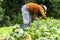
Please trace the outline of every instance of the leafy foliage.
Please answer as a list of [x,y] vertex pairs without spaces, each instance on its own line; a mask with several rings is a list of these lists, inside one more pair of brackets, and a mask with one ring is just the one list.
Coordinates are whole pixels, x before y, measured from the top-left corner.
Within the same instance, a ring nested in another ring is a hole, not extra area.
[[[35,3],[42,4],[46,5],[48,9],[47,12],[47,16],[51,16],[55,18],[60,18],[60,0],[37,0],[39,1],[35,0],[0,0],[0,27],[3,26],[8,26],[16,24],[16,23],[21,24],[22,22],[22,17],[21,13],[22,15],[21,11],[21,7],[25,4],[29,2],[34,2]],[[58,10],[58,11],[57,12],[57,10]]]
[[0,27],[1,25],[1,21],[3,20],[4,16],[4,11],[5,11],[1,6],[3,2],[3,0],[0,0]]
[[[32,39],[33,40],[60,40],[60,25],[59,27],[60,23],[60,20],[54,19],[50,18],[52,19],[48,18],[48,20],[45,20],[40,18],[40,21],[36,21],[36,20],[29,26],[31,27],[27,27],[29,28],[25,31],[22,29],[21,29],[19,25],[15,25],[14,28],[14,30],[12,34],[11,33],[9,37],[8,38],[8,39],[13,40],[23,40],[26,35],[29,34],[31,35]],[[18,32],[18,30],[19,30],[19,31]]]
[[[47,15],[51,14],[49,15],[52,16],[55,18],[59,18],[60,16],[59,17],[60,13],[60,7],[59,3],[60,5],[60,0],[49,0],[50,4],[50,10],[48,12],[49,14]],[[49,8],[49,7],[48,6],[48,8]],[[58,10],[58,11],[57,12],[57,10]]]
[[12,33],[13,30],[12,27],[4,27],[0,28],[0,38],[5,38],[11,33]]
[[[4,13],[5,13],[3,18],[0,22],[0,26],[8,26],[13,25],[17,23],[19,24],[22,23],[22,17],[20,7],[21,9],[22,3],[21,2],[23,1],[19,0],[18,1],[16,0],[5,0],[1,3],[1,7],[6,10],[5,11]],[[1,13],[3,11],[2,9]],[[1,14],[0,13],[0,15],[1,15]],[[3,14],[2,13],[2,15],[3,15]]]
[[40,22],[38,21],[34,21],[31,26],[29,30],[28,29],[28,34],[29,32],[32,36],[32,39],[35,40],[60,40],[59,36],[60,38],[60,30],[59,32],[60,27],[59,24],[60,26],[60,21],[55,19],[51,19],[47,18],[49,19],[47,20],[42,19],[42,21],[40,18]]

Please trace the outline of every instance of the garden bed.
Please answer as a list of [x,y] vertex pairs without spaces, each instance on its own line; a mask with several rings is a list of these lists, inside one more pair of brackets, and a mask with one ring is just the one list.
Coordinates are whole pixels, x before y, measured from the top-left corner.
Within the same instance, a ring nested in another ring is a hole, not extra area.
[[[40,21],[37,21],[35,20],[31,23],[30,27],[26,28],[27,30],[24,31],[23,28],[21,28],[19,24],[17,24],[11,27],[13,27],[13,32],[12,32],[12,28],[9,27],[5,27],[3,28],[4,31],[1,32],[4,34],[4,32],[6,32],[7,31],[8,33],[5,33],[6,36],[3,36],[8,38],[8,40],[24,40],[24,38],[27,38],[28,39],[29,37],[27,37],[28,33],[31,37],[30,37],[32,40],[60,40],[60,20],[59,19],[58,20],[57,19],[49,18],[47,20],[44,20],[44,19],[40,19]],[[8,28],[7,30],[5,29]],[[7,36],[8,34],[9,36]],[[0,38],[2,38],[1,36]],[[23,26],[23,25],[22,26]],[[5,31],[6,30],[6,31]],[[8,31],[7,31],[8,30]],[[8,31],[9,31],[9,32]],[[1,33],[0,33],[1,34]],[[10,33],[11,33],[11,34]],[[10,35],[9,34],[10,34]]]

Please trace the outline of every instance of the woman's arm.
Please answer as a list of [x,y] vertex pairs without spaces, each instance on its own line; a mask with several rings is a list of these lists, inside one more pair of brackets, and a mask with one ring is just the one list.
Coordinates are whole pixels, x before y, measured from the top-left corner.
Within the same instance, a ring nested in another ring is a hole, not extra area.
[[47,13],[45,13],[43,8],[40,6],[39,5],[39,10],[41,14],[44,19],[47,19],[47,16],[45,14]]

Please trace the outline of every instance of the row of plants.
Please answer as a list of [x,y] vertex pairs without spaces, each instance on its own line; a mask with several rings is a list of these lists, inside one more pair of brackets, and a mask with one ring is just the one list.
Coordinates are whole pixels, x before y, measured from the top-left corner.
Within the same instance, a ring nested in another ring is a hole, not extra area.
[[[10,34],[6,36],[7,40],[26,40],[26,37],[28,40],[29,36],[27,38],[27,35],[30,35],[30,39],[33,40],[60,40],[60,19],[56,20],[58,19],[49,18],[46,20],[40,18],[40,20],[38,21],[34,20],[31,24],[30,27],[26,27],[25,29],[27,30],[22,30],[24,29],[20,28],[20,24],[15,24],[17,25],[11,26],[11,27],[13,31],[11,32],[10,33]],[[5,32],[5,28],[4,30]],[[10,29],[7,30],[6,31],[7,31]],[[10,30],[10,31],[11,31],[12,30]],[[10,32],[8,32],[8,33],[9,33]],[[7,33],[6,32],[6,34],[7,34]]]

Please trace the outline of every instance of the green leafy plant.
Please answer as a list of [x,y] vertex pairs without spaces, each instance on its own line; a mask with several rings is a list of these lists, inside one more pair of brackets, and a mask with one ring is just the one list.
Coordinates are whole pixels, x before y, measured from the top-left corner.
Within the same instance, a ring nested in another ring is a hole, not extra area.
[[4,11],[5,10],[1,7],[3,0],[0,0],[0,20],[2,20]]
[[24,31],[22,30],[24,29],[21,29],[19,24],[17,24],[11,27],[13,27],[13,31],[9,36],[8,34],[7,40],[23,40],[24,38],[28,33]]
[[0,28],[0,38],[5,38],[11,33],[12,33],[13,30],[12,27],[4,27]]
[[52,19],[48,18],[48,20],[40,19],[40,21],[34,21],[31,25],[30,29],[28,30],[28,34],[29,32],[32,36],[32,39],[35,40],[60,40],[60,37],[59,39],[60,35],[60,30],[59,32],[60,29],[60,25],[59,27],[60,23],[60,20],[53,19],[51,18]]
[[[49,18],[46,20],[40,18],[40,21],[37,21],[35,20],[31,23],[30,27],[28,27],[28,30],[25,31],[24,30],[20,28],[20,26],[19,25],[15,25],[16,28],[15,27],[13,32],[12,35],[10,34],[10,37],[8,39],[10,38],[12,40],[12,38],[15,40],[18,40],[19,39],[19,40],[23,40],[24,37],[28,34],[30,34],[32,39],[32,40],[60,40],[60,26],[59,25],[60,25],[60,20],[54,19],[53,18]],[[16,32],[16,30],[20,30]],[[11,37],[13,37],[11,38]],[[18,33],[17,32],[18,32]],[[19,32],[20,32],[20,33]]]

